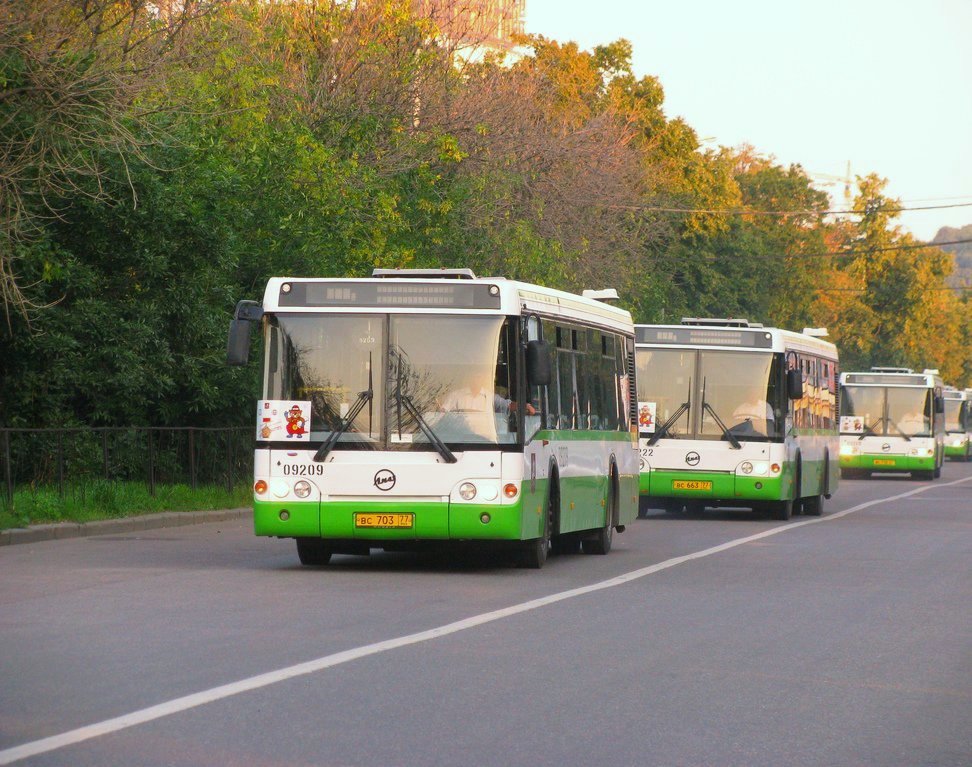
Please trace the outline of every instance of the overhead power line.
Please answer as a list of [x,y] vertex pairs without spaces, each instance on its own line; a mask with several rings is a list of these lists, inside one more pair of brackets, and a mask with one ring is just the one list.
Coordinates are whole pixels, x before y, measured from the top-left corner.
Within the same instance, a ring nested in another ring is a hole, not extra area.
[[941,248],[946,246],[972,243],[972,238],[935,243],[930,242],[872,248],[860,248],[856,249],[810,253],[788,253],[787,257],[821,257],[866,255],[874,253],[936,248]]
[[875,206],[870,208],[866,206],[864,210],[835,210],[819,211],[810,209],[781,211],[771,211],[748,209],[709,209],[687,208],[674,208],[647,206],[610,206],[610,207],[651,212],[689,214],[733,215],[774,216],[793,216],[860,215],[877,212],[886,213],[895,213],[926,210],[933,210],[949,208],[972,207],[972,202],[941,205],[908,207],[904,206],[889,207],[885,206]]
[[[946,246],[972,243],[972,238],[935,243],[928,242],[880,247],[866,247],[853,249],[804,253],[792,252],[783,254],[784,258],[844,257],[849,257],[887,252],[941,248]],[[779,253],[770,253],[768,254],[747,254],[747,258],[779,258]],[[730,254],[717,254],[713,253],[703,256],[708,260],[715,260],[721,257],[726,257]]]

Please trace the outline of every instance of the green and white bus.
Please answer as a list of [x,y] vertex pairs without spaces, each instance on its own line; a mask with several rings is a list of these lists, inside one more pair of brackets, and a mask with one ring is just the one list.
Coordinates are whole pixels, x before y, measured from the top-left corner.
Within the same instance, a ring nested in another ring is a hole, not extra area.
[[867,372],[846,372],[841,375],[840,402],[840,463],[842,476],[849,478],[865,476],[873,472],[910,472],[913,477],[931,479],[940,477],[945,451],[944,385],[935,370],[916,373],[908,368],[876,367]]
[[944,392],[945,424],[946,431],[945,442],[945,457],[965,462],[969,461],[972,454],[972,433],[972,415],[969,411],[969,390],[959,390],[947,386]]
[[797,333],[739,320],[683,318],[681,325],[636,325],[637,388],[640,438],[642,515],[651,507],[677,512],[685,508],[695,512],[707,507],[746,507],[770,513],[776,519],[787,519],[794,513],[821,515],[824,501],[836,490],[839,476],[836,407],[838,353],[835,346],[822,338],[827,332],[819,329]]
[[541,568],[550,551],[605,554],[637,512],[638,453],[633,407],[634,327],[629,313],[591,295],[581,296],[502,278],[477,278],[468,270],[376,270],[371,278],[314,279],[277,277],[269,280],[262,302],[240,301],[231,326],[227,354],[229,364],[246,363],[251,324],[261,323],[264,352],[262,395],[258,402],[254,478],[254,523],[256,535],[295,538],[301,563],[325,565],[334,553],[368,554],[372,548],[403,549],[444,542],[499,543],[516,548],[523,566]]

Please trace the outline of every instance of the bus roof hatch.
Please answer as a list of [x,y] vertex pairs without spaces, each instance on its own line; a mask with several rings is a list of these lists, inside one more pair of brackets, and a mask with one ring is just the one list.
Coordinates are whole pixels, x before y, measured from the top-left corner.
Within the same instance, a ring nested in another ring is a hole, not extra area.
[[681,325],[710,326],[750,328],[759,328],[763,327],[761,323],[751,323],[746,319],[720,318],[699,318],[683,317],[681,320]]
[[449,269],[445,268],[437,269],[389,269],[375,268],[372,273],[372,277],[379,278],[433,279],[476,279],[474,272],[468,268]]

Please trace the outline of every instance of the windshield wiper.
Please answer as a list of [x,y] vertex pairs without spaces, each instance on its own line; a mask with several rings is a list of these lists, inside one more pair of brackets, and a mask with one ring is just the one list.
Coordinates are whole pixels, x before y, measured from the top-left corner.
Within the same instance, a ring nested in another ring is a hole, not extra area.
[[706,378],[703,379],[702,400],[702,405],[703,411],[709,412],[718,425],[722,430],[725,437],[730,443],[733,449],[741,449],[741,444],[726,426],[722,420],[711,406],[705,401]]
[[439,453],[447,463],[456,463],[458,459],[432,429],[425,420],[408,395],[399,392],[396,397],[400,406],[404,406],[406,411],[416,422]]
[[321,446],[312,459],[316,462],[322,462],[326,457],[338,440],[348,429],[363,408],[365,404],[371,401],[373,397],[373,390],[369,388],[368,390],[360,392],[353,406],[345,418],[337,429],[331,432],[328,438]]
[[898,424],[889,417],[887,420],[887,423],[895,428],[902,437],[907,441],[911,441],[911,436],[904,432]]
[[[680,405],[676,410],[657,430],[646,443],[649,446],[654,446],[669,430],[678,420],[691,406],[691,398],[692,386],[690,377],[688,384],[688,400]],[[673,438],[677,438],[677,434],[672,433],[668,434]]]
[[874,429],[884,421],[883,416],[876,421],[869,425],[865,424],[862,432],[858,439],[861,440],[870,433],[873,435],[875,434]]
[[428,424],[414,404],[410,397],[402,391],[403,387],[403,356],[406,356],[402,349],[390,351],[397,357],[397,376],[395,397],[397,406],[398,426],[399,439],[401,438],[402,408],[416,421],[422,431],[447,463],[456,463],[458,459],[432,429]]
[[[332,431],[328,438],[321,446],[312,459],[316,462],[322,462],[333,448],[339,439],[350,427],[366,403],[371,403],[373,399],[373,383],[371,354],[369,352],[369,388],[359,393],[352,407],[337,429]],[[369,407],[369,436],[371,431],[372,409]]]

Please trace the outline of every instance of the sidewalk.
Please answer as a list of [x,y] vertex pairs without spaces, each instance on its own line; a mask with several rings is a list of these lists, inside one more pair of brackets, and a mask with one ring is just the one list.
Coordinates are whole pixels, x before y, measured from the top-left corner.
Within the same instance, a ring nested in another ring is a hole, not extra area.
[[223,521],[243,518],[252,515],[252,507],[232,509],[205,511],[167,512],[83,523],[69,522],[37,525],[24,528],[12,528],[0,531],[0,546],[24,543],[32,543],[60,539],[122,533]]

